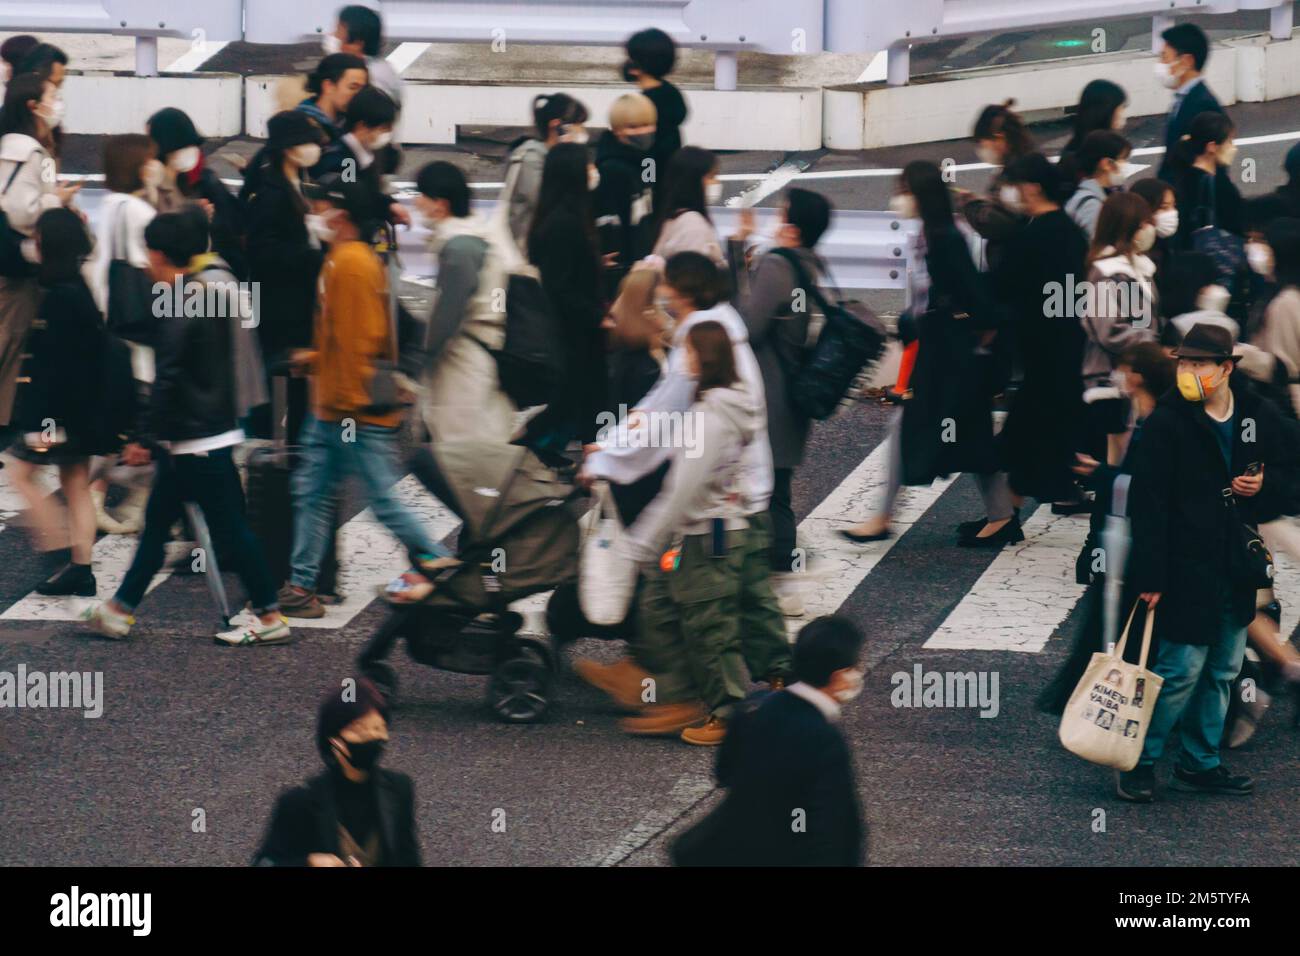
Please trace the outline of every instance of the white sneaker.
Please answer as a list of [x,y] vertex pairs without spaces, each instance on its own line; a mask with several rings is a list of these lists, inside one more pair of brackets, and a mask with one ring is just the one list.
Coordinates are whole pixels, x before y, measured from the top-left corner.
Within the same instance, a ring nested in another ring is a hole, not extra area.
[[[283,615],[279,615],[276,621],[269,625],[263,624],[256,616],[246,612],[242,612],[231,619],[231,624],[240,623],[230,630],[216,634],[214,638],[214,642],[231,646],[246,646],[280,644],[291,642],[291,631],[287,620]],[[245,614],[251,619],[251,623],[245,618]]]
[[802,595],[802,583],[794,573],[772,574],[771,582],[783,615],[787,617],[801,617],[805,615],[806,611]]
[[128,637],[135,620],[132,615],[119,613],[110,609],[107,602],[85,609],[79,619],[90,624],[93,629],[103,636],[116,640],[122,640]]

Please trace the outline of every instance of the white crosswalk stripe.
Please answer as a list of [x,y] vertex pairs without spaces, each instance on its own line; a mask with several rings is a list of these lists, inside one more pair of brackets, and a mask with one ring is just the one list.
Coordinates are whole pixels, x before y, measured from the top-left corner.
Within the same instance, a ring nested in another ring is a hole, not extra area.
[[1084,591],[1084,587],[1075,583],[1075,560],[1088,532],[1087,516],[1054,516],[1044,504],[1024,524],[1025,541],[1003,549],[924,646],[931,649],[1005,650],[1036,653],[1042,650]]

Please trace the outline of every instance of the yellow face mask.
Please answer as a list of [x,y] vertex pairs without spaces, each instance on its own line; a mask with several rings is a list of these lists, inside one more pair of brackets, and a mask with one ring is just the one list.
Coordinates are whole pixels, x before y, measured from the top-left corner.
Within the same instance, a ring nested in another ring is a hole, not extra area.
[[1217,371],[1199,375],[1191,371],[1181,371],[1177,373],[1176,381],[1179,392],[1185,400],[1193,402],[1202,402],[1222,385],[1222,376],[1218,381],[1214,381]]

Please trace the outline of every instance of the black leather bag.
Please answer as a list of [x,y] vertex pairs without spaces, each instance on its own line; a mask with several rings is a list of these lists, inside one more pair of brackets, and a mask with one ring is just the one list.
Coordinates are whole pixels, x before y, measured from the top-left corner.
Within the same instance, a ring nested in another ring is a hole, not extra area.
[[1227,503],[1233,528],[1229,542],[1230,552],[1230,571],[1233,581],[1256,590],[1271,589],[1274,583],[1274,559],[1268,547],[1256,528],[1242,520],[1230,489],[1224,489],[1225,502]]
[[[4,211],[0,208],[0,276],[8,278],[23,278],[34,274],[34,266],[22,255],[22,243],[26,236],[11,227]],[[4,189],[0,194],[5,195],[25,163],[17,163],[5,184]]]
[[128,257],[129,244],[127,239],[125,210],[119,206],[111,240],[107,281],[107,296],[106,323],[110,332],[124,339],[151,347],[155,344],[158,319],[153,313],[152,282],[144,270],[131,264]]

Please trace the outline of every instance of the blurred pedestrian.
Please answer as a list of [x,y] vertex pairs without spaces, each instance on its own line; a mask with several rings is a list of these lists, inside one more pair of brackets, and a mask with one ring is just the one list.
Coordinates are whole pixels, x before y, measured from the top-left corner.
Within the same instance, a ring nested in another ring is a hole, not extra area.
[[655,168],[654,179],[656,204],[663,197],[666,172],[673,158],[683,144],[681,128],[689,112],[685,99],[677,86],[667,79],[676,64],[677,48],[671,37],[659,28],[649,28],[633,34],[625,44],[627,58],[622,68],[623,80],[636,84],[640,91],[653,102],[656,112],[656,127],[653,145],[650,152]]
[[1160,38],[1162,42],[1155,68],[1156,79],[1163,86],[1174,91],[1174,98],[1166,120],[1163,160],[1155,175],[1162,180],[1172,181],[1173,161],[1178,143],[1188,134],[1195,119],[1205,112],[1224,113],[1222,107],[1204,79],[1203,73],[1209,54],[1209,41],[1201,26],[1188,22],[1178,24],[1163,31]]
[[363,58],[371,84],[386,94],[400,113],[402,103],[402,81],[399,73],[388,60],[381,56],[383,41],[383,26],[381,17],[375,10],[361,5],[349,5],[340,9],[333,32],[322,36],[322,51],[327,55],[342,53]]
[[1087,235],[1090,240],[1094,237],[1101,208],[1108,195],[1123,188],[1123,168],[1131,151],[1131,146],[1126,138],[1113,131],[1099,130],[1089,135],[1081,145],[1076,156],[1078,170],[1082,177],[1064,207],[1066,213]]
[[522,254],[527,247],[527,239],[538,203],[547,151],[556,144],[563,142],[586,144],[589,137],[584,125],[588,119],[587,108],[580,102],[565,93],[540,94],[532,101],[532,113],[536,135],[524,137],[513,143],[505,165],[503,194],[499,201],[507,203],[508,228]]
[[131,465],[157,459],[155,481],[146,509],[145,524],[129,569],[113,597],[82,615],[98,633],[114,639],[126,639],[136,621],[134,614],[163,562],[165,546],[187,503],[197,504],[209,526],[228,544],[253,612],[232,618],[233,629],[215,635],[216,642],[235,647],[287,643],[291,638],[288,622],[280,612],[261,544],[253,534],[244,515],[242,489],[231,451],[245,438],[237,423],[237,393],[229,296],[222,291],[230,276],[191,272],[191,264],[208,248],[207,221],[197,210],[158,215],[144,230],[152,279],[177,293],[164,298],[172,313],[160,325],[156,353],[156,375],[138,443],[126,447],[124,457]]
[[331,144],[342,136],[344,119],[350,100],[369,82],[366,62],[363,58],[346,53],[336,53],[325,56],[308,77],[306,87],[309,96],[297,105],[296,110],[303,112],[315,120],[326,133]]
[[1064,186],[1068,190],[1072,190],[1082,177],[1077,164],[1077,154],[1086,138],[1095,131],[1107,131],[1122,132],[1126,121],[1128,102],[1127,94],[1121,86],[1105,79],[1095,79],[1087,83],[1081,92],[1079,101],[1072,110],[1074,118],[1071,137],[1062,148],[1058,160]]
[[493,351],[500,350],[505,344],[505,312],[497,307],[500,292],[507,284],[505,238],[492,228],[492,223],[471,210],[469,185],[459,167],[440,161],[428,164],[418,173],[416,205],[432,233],[431,248],[437,258],[438,292],[431,311],[423,348],[425,363],[422,378],[421,414],[433,442],[473,440],[508,443],[515,429],[516,408],[502,390]]
[[609,113],[609,128],[596,143],[594,162],[601,179],[595,197],[597,226],[606,263],[606,287],[609,298],[615,298],[620,283],[635,263],[650,252],[654,238],[653,180],[649,163],[655,132],[655,107],[649,98],[639,94],[625,94],[614,101]]
[[674,864],[681,866],[862,866],[865,861],[865,831],[851,753],[839,725],[844,705],[859,695],[864,682],[861,658],[864,637],[856,626],[843,617],[819,617],[799,632],[794,648],[793,683],[782,691],[764,695],[753,708],[740,711],[718,753],[714,775],[726,794],[718,807],[675,840],[670,851]]
[[[29,356],[23,367],[23,384],[18,388],[14,422],[20,434],[8,451],[14,458],[10,477],[27,504],[41,551],[71,546],[71,562],[35,589],[39,594],[95,596],[96,583],[92,567],[92,550],[95,539],[95,517],[89,483],[90,456],[112,450],[101,445],[104,437],[97,434],[95,412],[103,399],[98,390],[103,323],[80,270],[91,249],[90,238],[79,216],[64,207],[44,211],[36,223],[37,279],[42,292],[36,320],[26,346]],[[67,515],[66,533],[57,503],[35,479],[36,469],[47,465],[57,467]]]
[[[27,259],[34,258],[32,239],[38,218],[44,211],[71,204],[81,186],[60,184],[56,176],[58,153],[52,132],[62,120],[63,104],[54,83],[30,72],[16,77],[5,87],[3,115],[0,124],[0,183],[4,183],[0,201],[0,209],[6,216],[8,227],[26,238]],[[26,273],[0,276],[0,434],[10,425],[23,344],[36,313],[39,285],[30,268]]]
[[668,168],[667,183],[657,203],[657,234],[652,251],[655,256],[665,260],[680,252],[691,251],[706,255],[720,266],[726,266],[726,259],[716,230],[707,209],[722,202],[722,185],[718,178],[719,166],[715,153],[698,147],[683,147],[674,156]]

